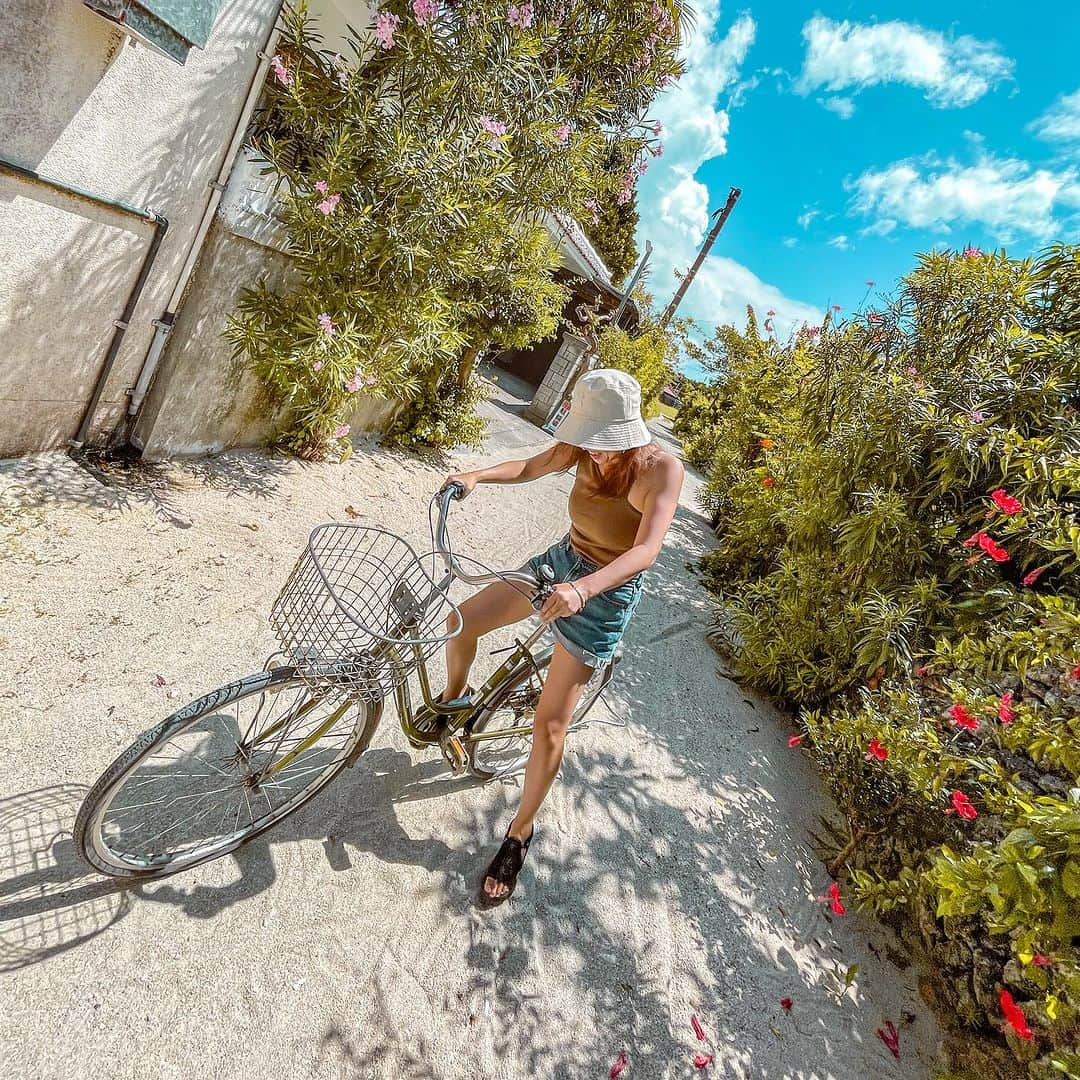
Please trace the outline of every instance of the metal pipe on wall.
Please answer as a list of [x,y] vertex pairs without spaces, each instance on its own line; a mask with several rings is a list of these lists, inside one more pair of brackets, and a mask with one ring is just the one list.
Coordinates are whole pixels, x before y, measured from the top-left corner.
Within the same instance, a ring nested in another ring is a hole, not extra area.
[[155,332],[135,384],[131,390],[128,407],[129,429],[146,396],[172,330],[187,285],[197,263],[229,178],[247,132],[247,127],[258,100],[281,33],[277,25],[280,14],[280,6],[271,30],[259,57],[259,63],[253,76],[230,141],[215,179],[210,184],[212,190],[199,225],[164,311],[154,323]]

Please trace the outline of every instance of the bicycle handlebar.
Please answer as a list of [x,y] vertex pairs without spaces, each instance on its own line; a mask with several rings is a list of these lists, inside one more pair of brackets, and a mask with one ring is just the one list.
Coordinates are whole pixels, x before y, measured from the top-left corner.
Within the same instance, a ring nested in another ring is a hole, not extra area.
[[449,573],[468,584],[475,585],[484,585],[500,580],[524,584],[533,589],[540,587],[540,583],[534,575],[525,571],[490,572],[481,574],[470,574],[463,571],[450,548],[447,532],[447,520],[450,503],[464,498],[464,487],[455,481],[443,488],[437,495],[439,512],[435,535],[435,552],[441,556]]

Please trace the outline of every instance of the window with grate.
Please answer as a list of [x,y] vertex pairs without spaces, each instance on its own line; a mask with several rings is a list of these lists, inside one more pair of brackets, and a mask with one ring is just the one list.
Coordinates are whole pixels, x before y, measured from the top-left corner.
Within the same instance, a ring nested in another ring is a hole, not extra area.
[[190,49],[204,47],[223,0],[82,0],[89,8],[117,25],[128,34],[180,64],[185,62]]

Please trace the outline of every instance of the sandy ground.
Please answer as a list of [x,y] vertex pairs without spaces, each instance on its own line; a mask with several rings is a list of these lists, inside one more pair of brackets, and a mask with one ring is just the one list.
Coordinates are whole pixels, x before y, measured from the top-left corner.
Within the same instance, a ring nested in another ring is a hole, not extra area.
[[[574,737],[513,904],[483,916],[470,907],[477,876],[511,815],[517,784],[479,786],[449,777],[439,757],[410,751],[390,712],[367,757],[314,803],[241,853],[162,882],[125,891],[88,872],[74,854],[69,831],[81,797],[103,766],[137,734],[190,698],[258,667],[274,646],[265,615],[311,525],[353,511],[424,544],[426,501],[446,469],[363,447],[343,466],[311,466],[244,452],[163,467],[150,483],[105,488],[61,455],[0,466],[0,1054],[11,1077],[601,1078],[625,1050],[627,1079],[695,1076],[694,1053],[713,1052],[709,1075],[760,1079],[928,1077],[940,1036],[884,931],[854,912],[838,919],[818,899],[828,883],[807,836],[829,810],[809,761],[786,745],[791,721],[723,677],[704,638],[709,605],[688,564],[712,539],[694,505],[695,477],[631,630],[618,686],[589,729]],[[569,481],[561,477],[524,489],[481,489],[451,522],[457,547],[509,567],[562,534]],[[504,394],[488,408],[493,428],[484,455],[456,457],[455,466],[527,453],[544,442]],[[888,1019],[899,1025],[901,1058],[896,1061],[874,1033]],[[690,1015],[699,1015],[710,1041],[695,1040]]]

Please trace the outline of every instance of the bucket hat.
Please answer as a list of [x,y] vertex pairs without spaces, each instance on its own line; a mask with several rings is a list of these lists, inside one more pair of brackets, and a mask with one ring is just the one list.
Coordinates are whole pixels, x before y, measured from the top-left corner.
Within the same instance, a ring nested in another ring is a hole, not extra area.
[[641,415],[641,386],[634,377],[617,369],[600,368],[586,373],[578,381],[572,393],[570,410],[555,432],[557,440],[588,450],[607,451],[623,451],[646,445],[654,440]]

